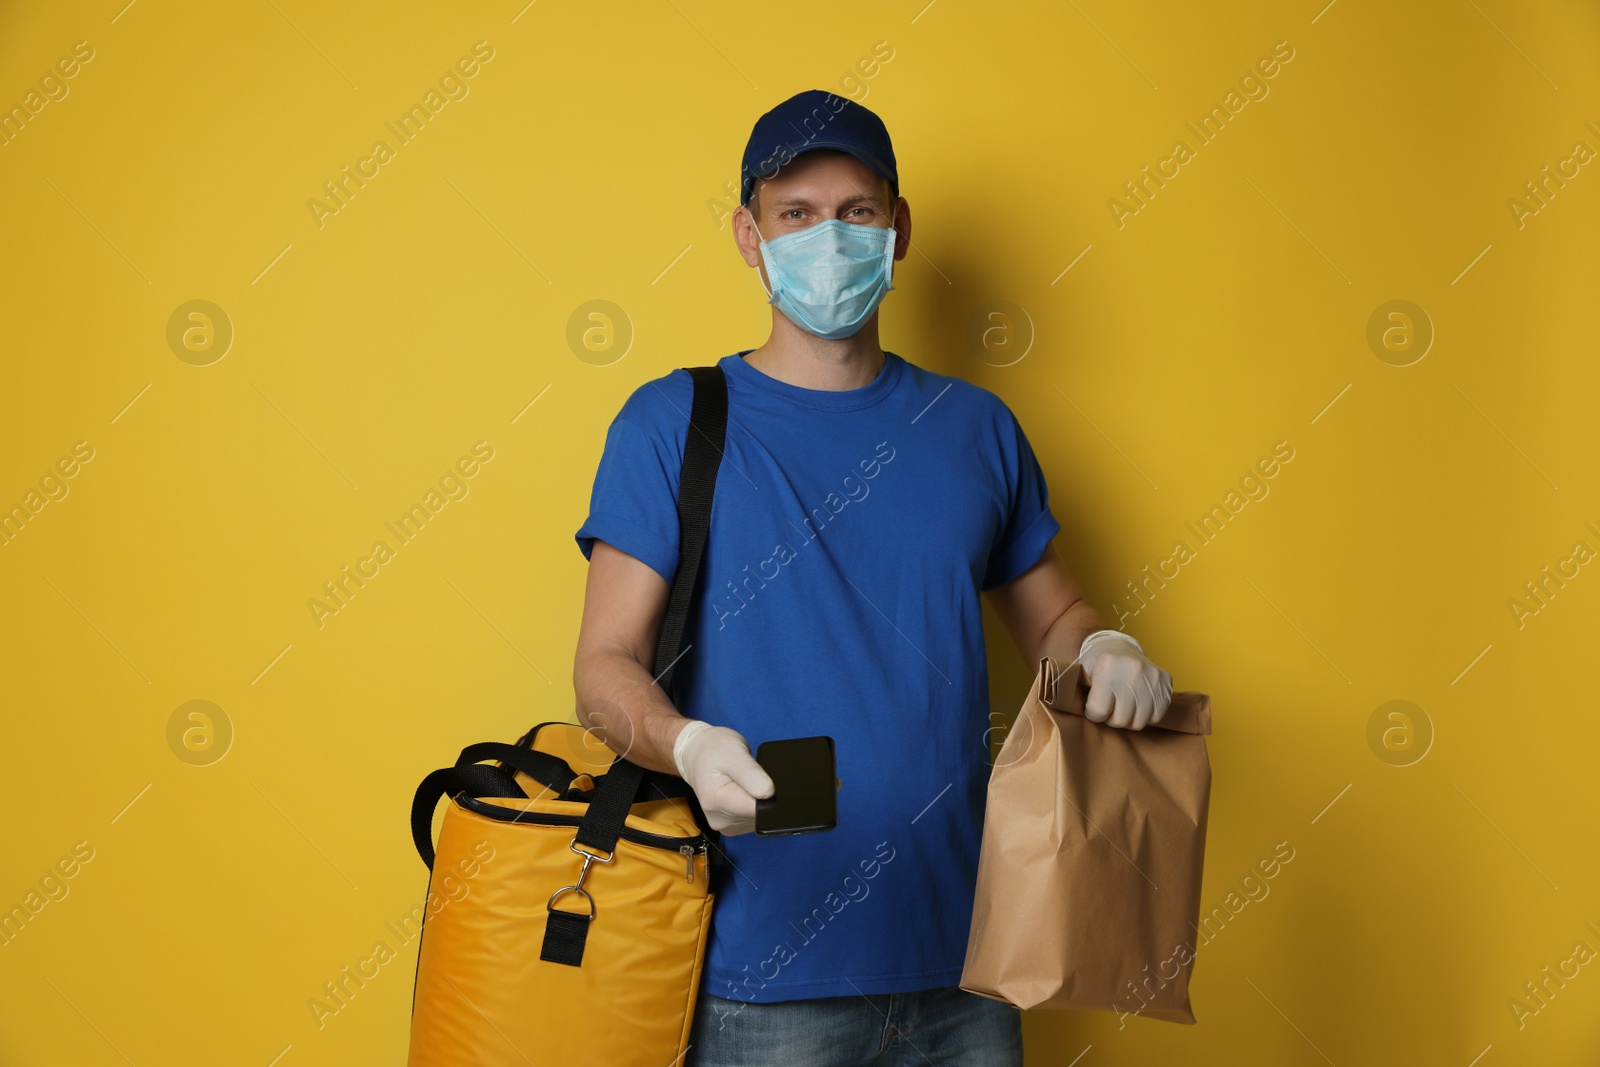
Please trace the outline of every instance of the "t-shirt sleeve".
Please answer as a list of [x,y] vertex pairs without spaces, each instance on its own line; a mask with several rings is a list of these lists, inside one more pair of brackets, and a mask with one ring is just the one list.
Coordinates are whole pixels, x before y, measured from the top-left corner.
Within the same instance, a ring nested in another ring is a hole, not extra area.
[[675,575],[679,552],[679,526],[676,505],[679,464],[670,457],[668,443],[621,415],[611,423],[593,487],[589,515],[574,537],[586,559],[591,557],[594,540],[599,539],[647,564],[670,585]]
[[987,590],[1013,580],[1039,561],[1052,538],[1061,530],[1049,507],[1048,489],[1042,470],[1021,425],[1007,409],[1004,420],[1008,425],[1000,433],[1002,459],[1004,466],[1004,483],[1009,493],[1003,526],[992,547],[982,589]]

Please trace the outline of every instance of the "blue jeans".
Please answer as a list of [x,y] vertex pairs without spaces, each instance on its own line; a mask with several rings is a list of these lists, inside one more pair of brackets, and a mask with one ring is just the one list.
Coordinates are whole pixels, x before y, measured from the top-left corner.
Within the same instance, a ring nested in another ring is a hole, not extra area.
[[841,996],[756,1004],[699,993],[684,1067],[865,1067],[1022,1067],[1020,1011],[1008,1004],[950,987],[905,993]]

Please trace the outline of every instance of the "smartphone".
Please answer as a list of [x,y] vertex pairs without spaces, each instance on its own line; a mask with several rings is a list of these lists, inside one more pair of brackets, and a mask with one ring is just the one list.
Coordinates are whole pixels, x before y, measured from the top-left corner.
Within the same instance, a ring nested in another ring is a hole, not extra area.
[[830,830],[836,827],[836,794],[838,787],[833,738],[825,736],[766,741],[758,746],[755,757],[774,782],[773,796],[756,800],[756,834],[769,836],[802,834]]

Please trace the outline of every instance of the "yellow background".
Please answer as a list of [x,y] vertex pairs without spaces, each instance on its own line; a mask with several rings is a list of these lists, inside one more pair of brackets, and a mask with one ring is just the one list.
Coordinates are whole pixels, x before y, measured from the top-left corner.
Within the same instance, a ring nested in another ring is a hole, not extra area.
[[[1062,552],[1101,612],[1280,440],[1295,457],[1128,625],[1178,685],[1212,694],[1214,787],[1204,900],[1210,910],[1282,841],[1296,856],[1197,959],[1194,1028],[1092,1013],[1025,1017],[1031,1064],[1590,1064],[1600,1046],[1600,964],[1591,962],[1520,1025],[1507,1002],[1583,943],[1600,952],[1595,717],[1582,672],[1594,650],[1600,580],[1587,565],[1521,626],[1506,603],[1600,527],[1594,353],[1600,178],[1591,162],[1521,228],[1506,203],[1580,141],[1600,149],[1600,19],[1593,5],[1515,3],[1124,5],[580,3],[401,5],[96,3],[5,6],[0,25],[0,104],[17,102],[81,39],[96,55],[0,154],[4,218],[0,505],[17,504],[78,440],[95,455],[0,553],[5,716],[0,908],[11,909],[80,840],[95,856],[0,954],[0,1063],[393,1064],[404,1059],[415,941],[319,1030],[306,1003],[423,897],[405,816],[415,783],[463,745],[571,714],[570,666],[586,567],[575,543],[608,419],[641,381],[763,342],[770,312],[721,215],[753,119],[802,88],[838,89],[873,107],[890,126],[917,229],[882,315],[884,347],[996,391],[1019,414],[1049,477]],[[480,439],[495,455],[428,527],[320,629],[306,606]],[[480,40],[495,56],[339,213],[318,227],[307,205]],[[1108,205],[1281,41],[1295,58],[1122,229]],[[1437,334],[1423,360],[1397,368],[1368,348],[1367,318],[1395,298],[1420,305]],[[195,367],[167,346],[168,317],[195,298],[217,303],[237,333],[224,359]],[[219,705],[236,735],[221,761],[193,767],[168,748],[167,720],[191,699]],[[1368,718],[1390,699],[1418,704],[1435,734],[1422,761],[1394,767],[1368,745]],[[621,306],[635,335],[623,359],[582,361],[566,342],[573,309],[600,298]],[[1001,368],[965,341],[975,316],[997,299],[1023,308],[1035,336],[1025,359]],[[1015,710],[1030,672],[990,619],[995,709]],[[842,82],[883,40],[892,59]]]

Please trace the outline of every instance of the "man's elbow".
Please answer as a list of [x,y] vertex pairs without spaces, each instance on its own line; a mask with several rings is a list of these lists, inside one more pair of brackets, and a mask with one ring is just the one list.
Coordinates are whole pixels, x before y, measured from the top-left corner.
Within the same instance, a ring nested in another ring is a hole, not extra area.
[[640,665],[637,653],[624,644],[609,642],[580,643],[573,662],[573,687],[577,705],[577,723],[593,729],[600,725],[595,709],[615,707],[615,692],[631,668]]
[[581,647],[574,656],[572,675],[572,681],[575,700],[575,717],[578,724],[586,729],[594,729],[588,713],[597,700],[596,687],[598,680],[601,675],[595,651]]

